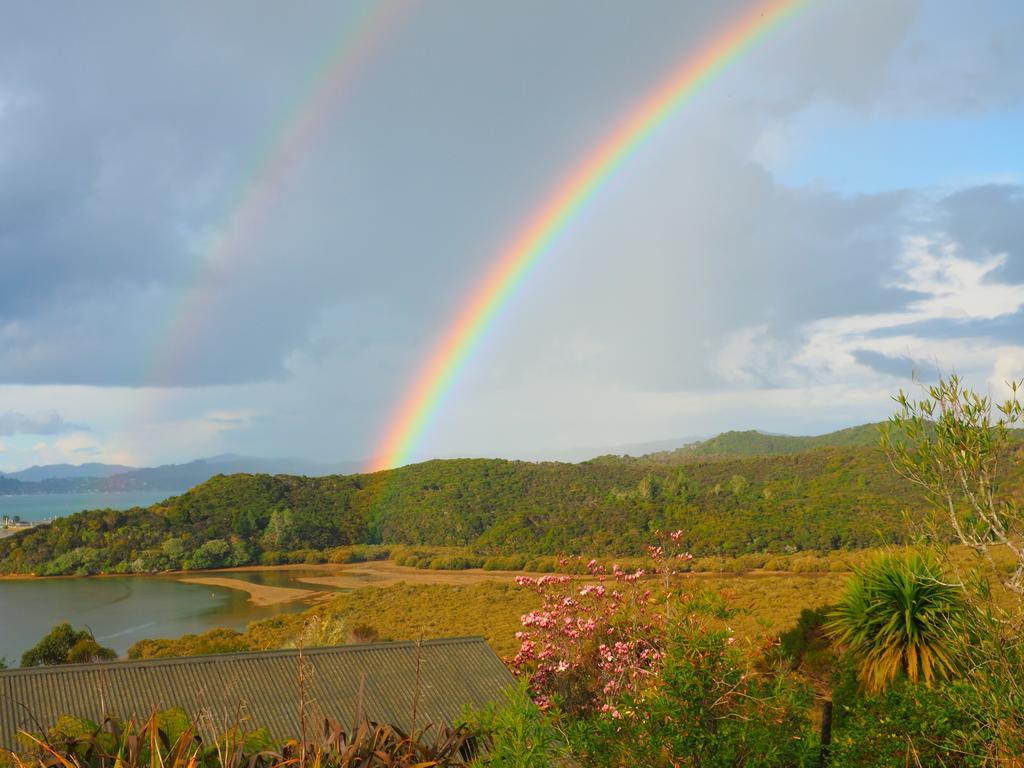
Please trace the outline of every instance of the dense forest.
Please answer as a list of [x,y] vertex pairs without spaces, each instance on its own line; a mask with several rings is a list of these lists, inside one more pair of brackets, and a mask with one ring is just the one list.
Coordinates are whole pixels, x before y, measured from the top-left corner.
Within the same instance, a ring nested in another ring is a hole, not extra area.
[[85,511],[0,541],[0,571],[45,574],[154,571],[283,562],[289,553],[356,544],[459,546],[484,554],[640,553],[655,529],[684,529],[687,546],[697,555],[853,548],[903,540],[902,511],[919,503],[908,485],[897,479],[876,447],[829,447],[776,456],[681,456],[670,462],[662,455],[645,458],[603,457],[578,464],[517,462],[500,460],[438,460],[371,475],[330,476],[319,478],[241,474],[215,477],[186,493],[145,509]]

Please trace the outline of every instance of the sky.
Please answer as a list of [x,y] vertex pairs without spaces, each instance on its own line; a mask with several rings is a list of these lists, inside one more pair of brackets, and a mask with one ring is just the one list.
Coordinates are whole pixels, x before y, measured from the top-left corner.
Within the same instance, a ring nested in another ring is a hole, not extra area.
[[[299,6],[263,1],[53,4],[14,0],[0,10],[0,472],[54,462],[153,465],[227,452],[339,462],[371,459],[413,378],[478,281],[566,174],[670,73],[752,3],[609,2],[588,0],[305,2]],[[579,458],[625,444],[690,438],[735,428],[810,435],[882,418],[894,409],[889,396],[939,372],[959,372],[975,387],[1002,395],[1005,381],[1024,376],[1024,6],[1016,1],[814,0],[742,57],[658,131],[583,211],[508,303],[417,445],[414,457]],[[358,49],[347,78],[316,94],[325,60]],[[282,149],[289,118],[318,108]],[[376,31],[359,38],[367,17]]]

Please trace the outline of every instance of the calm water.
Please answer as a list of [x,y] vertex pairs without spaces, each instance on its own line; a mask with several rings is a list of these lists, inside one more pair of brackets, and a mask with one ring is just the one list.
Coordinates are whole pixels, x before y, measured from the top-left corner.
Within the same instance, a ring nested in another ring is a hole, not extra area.
[[138,506],[148,506],[174,495],[166,491],[137,491],[116,493],[67,493],[0,496],[0,515],[19,516],[26,521],[40,521],[67,515],[87,509],[128,509]]
[[[116,576],[85,578],[0,580],[0,654],[11,665],[57,623],[67,621],[77,628],[88,626],[101,644],[124,654],[131,644],[143,638],[177,637],[187,633],[201,633],[218,626],[242,630],[249,622],[283,613],[305,610],[309,606],[299,601],[266,607],[254,607],[243,591],[179,582],[173,577],[151,576]],[[312,589],[323,589],[294,581],[315,571],[216,574],[255,582]]]

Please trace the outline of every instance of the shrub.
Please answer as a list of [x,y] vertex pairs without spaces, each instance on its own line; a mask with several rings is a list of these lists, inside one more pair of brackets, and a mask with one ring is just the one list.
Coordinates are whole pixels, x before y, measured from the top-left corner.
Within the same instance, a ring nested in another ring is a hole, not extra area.
[[992,756],[992,733],[976,715],[986,709],[977,690],[961,682],[942,683],[933,688],[917,685],[905,678],[896,681],[880,694],[865,694],[860,690],[858,670],[850,663],[843,670],[833,694],[835,702],[831,768],[904,768],[908,765],[961,767],[1013,764],[986,758]]
[[136,642],[128,650],[127,654],[129,659],[138,659],[185,656],[238,652],[251,650],[246,635],[231,629],[218,628],[199,635],[188,634],[176,639],[147,639]]
[[596,711],[609,711],[615,694],[632,687],[655,669],[659,656],[653,615],[649,610],[652,599],[651,591],[634,587],[644,574],[642,570],[625,572],[616,568],[606,588],[604,569],[592,560],[590,565],[597,584],[581,584],[566,575],[546,575],[535,579],[527,576],[517,577],[517,583],[538,593],[542,599],[541,608],[522,616],[523,631],[516,634],[522,645],[511,663],[514,671],[527,678],[535,700],[543,706],[557,705],[573,717]]
[[525,682],[505,692],[506,701],[500,706],[495,705],[467,714],[466,719],[472,729],[480,733],[486,745],[485,753],[473,763],[483,768],[549,768],[567,757],[565,745],[549,714],[544,712],[533,703]]
[[58,624],[32,648],[24,653],[21,659],[21,667],[45,666],[96,661],[108,661],[117,657],[113,650],[99,645],[87,630],[75,631],[69,623]]

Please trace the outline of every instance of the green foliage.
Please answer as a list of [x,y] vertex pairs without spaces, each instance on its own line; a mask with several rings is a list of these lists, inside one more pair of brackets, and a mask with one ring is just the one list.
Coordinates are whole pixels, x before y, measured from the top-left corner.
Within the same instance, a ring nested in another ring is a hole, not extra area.
[[116,659],[116,651],[99,645],[90,635],[79,639],[67,653],[66,664],[90,663],[100,661],[110,661]]
[[21,667],[44,666],[114,660],[117,654],[111,649],[100,646],[87,630],[75,631],[69,623],[58,624],[32,648],[23,654],[21,660]]
[[484,754],[474,762],[474,766],[485,768],[548,768],[567,758],[567,751],[550,715],[540,710],[531,699],[526,685],[522,683],[506,691],[506,701],[501,705],[493,705],[469,714],[465,717],[471,729],[481,734],[487,748]]
[[963,718],[973,721],[976,729],[982,732],[989,746],[988,753],[994,765],[1014,764],[1005,758],[1024,755],[1024,646],[1019,615],[1009,622],[1004,615],[975,609],[971,615],[974,631],[970,637],[963,637],[957,652],[964,659],[962,684],[948,688],[949,705],[957,710]]
[[886,556],[857,571],[827,624],[837,643],[846,647],[857,661],[861,682],[870,693],[884,690],[899,676],[930,685],[936,681],[954,676],[958,669],[957,636],[965,631],[965,608],[959,588],[945,582],[942,570],[934,557],[924,553],[915,553],[904,557]]
[[232,547],[228,541],[221,539],[211,539],[199,546],[187,562],[190,569],[210,569],[228,566]]
[[899,680],[879,694],[864,694],[859,685],[857,669],[850,666],[843,670],[834,692],[834,714],[831,768],[905,768],[909,766],[944,766],[953,767],[1013,765],[999,760],[992,732],[978,715],[984,712],[984,704],[976,689],[962,681],[943,683],[931,688],[917,685],[906,679]]
[[728,632],[693,618],[677,622],[668,633],[664,664],[657,678],[618,705],[616,718],[592,718],[567,724],[569,741],[581,764],[592,766],[648,766],[697,765],[708,768],[731,768],[748,765],[764,768],[806,765],[817,753],[817,741],[809,720],[810,691],[789,677],[751,673],[748,662],[732,643]]

